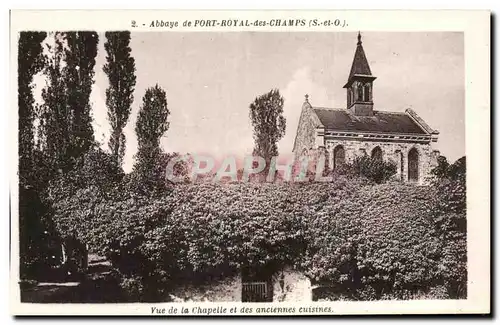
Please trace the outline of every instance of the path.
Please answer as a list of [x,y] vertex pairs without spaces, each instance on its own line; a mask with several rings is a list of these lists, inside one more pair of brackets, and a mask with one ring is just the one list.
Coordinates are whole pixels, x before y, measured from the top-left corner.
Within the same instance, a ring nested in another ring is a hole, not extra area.
[[107,303],[123,301],[123,297],[119,285],[109,276],[111,268],[109,262],[95,255],[89,255],[89,264],[88,271],[83,280],[78,282],[50,282],[40,283],[30,288],[21,289],[21,302],[46,303]]

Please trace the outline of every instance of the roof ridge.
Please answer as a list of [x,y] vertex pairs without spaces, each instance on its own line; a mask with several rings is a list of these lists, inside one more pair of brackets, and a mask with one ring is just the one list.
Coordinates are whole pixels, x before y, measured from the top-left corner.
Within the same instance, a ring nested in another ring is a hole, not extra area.
[[[322,110],[337,111],[345,111],[346,113],[350,113],[349,112],[347,109],[343,108],[334,108],[328,107],[314,106],[310,106],[314,109]],[[407,115],[407,113],[405,112],[392,111],[380,110],[373,110],[374,113],[381,113],[399,115]]]
[[393,114],[396,115],[407,115],[406,112],[389,111],[379,110],[375,110],[372,112],[377,113]]
[[347,109],[344,108],[334,108],[324,107],[312,106],[313,109],[328,110],[343,111]]

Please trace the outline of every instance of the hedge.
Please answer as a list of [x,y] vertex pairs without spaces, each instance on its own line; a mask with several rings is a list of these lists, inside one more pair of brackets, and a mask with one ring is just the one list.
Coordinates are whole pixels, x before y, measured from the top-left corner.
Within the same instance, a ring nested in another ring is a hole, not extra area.
[[465,201],[464,195],[451,198],[453,207],[443,206],[442,201],[445,189],[435,186],[424,187],[394,183],[367,185],[358,180],[339,177],[333,183],[275,184],[233,183],[221,184],[209,183],[177,185],[173,190],[161,197],[145,197],[126,192],[105,196],[97,186],[77,190],[70,195],[60,197],[53,203],[53,219],[60,234],[77,232],[79,237],[89,245],[91,251],[107,257],[123,279],[123,285],[138,291],[138,300],[162,300],[172,286],[182,282],[209,281],[214,278],[227,276],[240,271],[246,266],[266,266],[272,270],[289,264],[306,273],[314,282],[335,284],[340,292],[349,295],[350,299],[381,299],[385,297],[404,298],[416,292],[426,292],[440,286],[446,286],[449,298],[464,298],[466,281],[466,246],[464,230],[456,227],[450,232],[443,228],[443,220],[465,220],[465,210],[458,208],[455,199]]

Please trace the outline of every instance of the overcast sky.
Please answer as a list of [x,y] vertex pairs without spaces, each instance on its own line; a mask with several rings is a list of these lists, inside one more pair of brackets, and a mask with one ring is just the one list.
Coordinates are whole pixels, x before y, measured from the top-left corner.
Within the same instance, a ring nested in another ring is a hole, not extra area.
[[[158,83],[167,93],[168,107],[171,112],[170,127],[161,143],[167,152],[209,154],[220,158],[228,154],[242,155],[251,153],[253,146],[252,131],[249,118],[249,105],[255,97],[275,88],[279,89],[285,100],[284,112],[287,120],[286,135],[279,144],[280,154],[291,154],[293,142],[304,95],[309,93],[312,106],[345,108],[346,100],[344,85],[348,76],[356,46],[357,33],[237,32],[216,33],[202,32],[145,32],[132,34],[131,46],[136,65],[137,81],[131,115],[125,131],[127,142],[124,169],[130,172],[137,146],[134,130],[137,113],[146,89]],[[374,83],[374,106],[376,110],[403,111],[410,106],[432,127],[440,131],[439,140],[435,147],[452,162],[465,154],[464,77],[464,46],[462,33],[384,33],[362,32],[363,46],[373,74],[377,77]],[[94,89],[91,96],[96,137],[106,149],[110,131],[106,116],[105,91],[108,86],[107,77],[101,69],[105,62],[104,34],[100,34]]]

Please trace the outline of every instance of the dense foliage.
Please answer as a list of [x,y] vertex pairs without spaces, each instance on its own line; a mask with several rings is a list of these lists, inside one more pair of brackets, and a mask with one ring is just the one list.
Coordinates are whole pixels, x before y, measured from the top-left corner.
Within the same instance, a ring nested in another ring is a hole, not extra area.
[[409,298],[416,293],[436,291],[448,298],[466,297],[466,245],[464,228],[460,220],[465,221],[464,198],[460,192],[449,193],[449,184],[443,180],[433,186],[421,187],[396,183],[370,185],[356,178],[339,177],[333,183],[275,184],[236,183],[217,184],[209,183],[176,185],[173,190],[161,197],[145,197],[129,191],[108,191],[108,196],[102,196],[97,183],[59,197],[54,204],[56,225],[61,233],[77,233],[80,239],[88,243],[92,251],[108,258],[113,264],[124,286],[140,300],[163,300],[170,286],[183,282],[203,281],[232,274],[248,266],[265,266],[271,270],[290,265],[305,272],[314,282],[335,284],[337,292],[351,299]]
[[22,32],[19,34],[18,47],[18,140],[19,145],[18,149],[19,163],[18,167],[19,175],[19,196],[23,198],[19,203],[20,254],[21,258],[20,269],[22,277],[31,274],[41,263],[41,243],[39,239],[43,231],[40,221],[40,202],[37,192],[38,185],[37,183],[34,159],[35,153],[35,129],[33,124],[36,117],[35,100],[33,94],[33,86],[32,82],[35,75],[43,68],[44,58],[42,54],[42,42],[46,37],[46,32]]
[[385,160],[369,157],[371,156],[366,155],[355,157],[352,161],[346,163],[338,168],[340,169],[337,173],[353,176],[361,177],[378,184],[383,183],[391,179],[396,173],[397,167],[396,163],[390,160]]
[[[431,212],[435,227],[435,234],[444,243],[443,252],[443,259],[440,267],[445,279],[447,288],[451,291],[451,295],[462,297],[467,295],[467,227],[466,184],[466,158],[464,156],[452,164],[448,164],[438,165],[433,173],[438,176],[433,182],[437,195],[431,199],[433,209]],[[439,168],[444,165],[447,168]],[[443,171],[439,174],[437,170]]]
[[[20,34],[18,63],[19,73],[18,83],[19,91],[19,151],[20,163],[19,180],[20,264],[21,278],[30,277],[39,278],[53,262],[51,246],[52,238],[48,235],[51,222],[42,216],[49,216],[51,206],[47,204],[47,185],[56,178],[78,166],[83,156],[95,145],[90,111],[91,105],[89,101],[93,83],[95,60],[97,53],[98,35],[94,31],[80,32],[51,32],[46,40],[47,33],[24,32]],[[47,85],[42,91],[43,104],[36,105],[32,90],[33,74],[43,72],[46,77]],[[44,56],[43,43],[44,39],[49,54]]]

